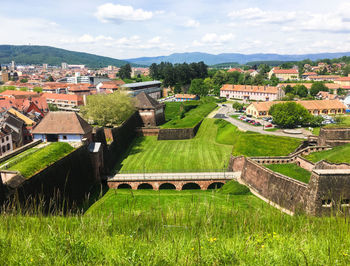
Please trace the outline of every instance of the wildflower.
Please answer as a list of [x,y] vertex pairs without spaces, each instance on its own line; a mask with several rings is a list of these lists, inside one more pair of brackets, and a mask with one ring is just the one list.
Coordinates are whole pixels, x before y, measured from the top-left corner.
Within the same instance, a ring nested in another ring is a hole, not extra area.
[[261,244],[261,248],[264,248],[266,246],[262,245]]
[[33,258],[31,258],[30,261],[33,262]]
[[344,252],[343,251],[343,256],[348,256],[348,254]]
[[212,237],[207,240],[212,243],[216,241],[217,239],[214,237],[213,239]]
[[194,248],[192,246],[191,250],[194,251]]

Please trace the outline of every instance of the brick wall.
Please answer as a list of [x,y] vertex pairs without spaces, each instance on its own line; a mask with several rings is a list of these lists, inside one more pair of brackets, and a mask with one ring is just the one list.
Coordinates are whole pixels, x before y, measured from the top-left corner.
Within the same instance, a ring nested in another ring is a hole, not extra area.
[[241,176],[241,180],[256,191],[260,195],[274,203],[284,208],[293,212],[300,209],[305,209],[307,199],[306,196],[308,192],[308,185],[301,182],[280,174],[272,171],[266,168],[251,160],[246,158]]
[[201,120],[195,127],[191,128],[179,128],[161,129],[159,130],[158,139],[159,140],[174,140],[189,139],[194,138],[202,122]]
[[322,160],[322,161],[316,163],[314,169],[350,169],[350,164],[344,163],[337,164],[335,163],[330,163],[326,161]]
[[311,172],[315,166],[315,164],[308,160],[300,156],[297,156],[295,160],[295,163],[299,166],[305,169],[306,170]]
[[149,128],[143,127],[141,128],[137,128],[136,131],[138,136],[158,136],[159,132],[160,129],[158,128]]
[[320,145],[325,146],[323,145],[337,146],[345,144],[350,143],[350,128],[321,128],[320,133],[318,139],[318,145]]

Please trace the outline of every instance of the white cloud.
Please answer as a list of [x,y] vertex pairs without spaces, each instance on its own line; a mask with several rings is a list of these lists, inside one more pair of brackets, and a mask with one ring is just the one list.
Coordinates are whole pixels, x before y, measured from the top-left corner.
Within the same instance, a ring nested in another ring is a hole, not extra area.
[[184,25],[185,27],[192,28],[196,28],[200,26],[200,23],[197,21],[193,19],[190,19],[186,21]]
[[215,33],[208,33],[204,35],[201,40],[203,41],[201,42],[212,43],[223,43],[231,40],[234,39],[235,36],[231,33],[219,35]]
[[153,44],[157,44],[161,43],[161,37],[159,36],[157,36],[153,38],[148,41],[148,43]]
[[98,7],[96,12],[95,15],[100,21],[105,23],[108,22],[115,22],[119,23],[123,21],[141,21],[148,20],[152,18],[154,14],[150,11],[146,11],[142,9],[135,9],[131,6],[125,6],[117,4],[107,3]]
[[232,19],[237,20],[244,20],[249,21],[252,23],[284,23],[292,21],[296,19],[296,12],[274,11],[264,11],[259,8],[246,8],[248,9],[244,9],[231,12],[227,15]]

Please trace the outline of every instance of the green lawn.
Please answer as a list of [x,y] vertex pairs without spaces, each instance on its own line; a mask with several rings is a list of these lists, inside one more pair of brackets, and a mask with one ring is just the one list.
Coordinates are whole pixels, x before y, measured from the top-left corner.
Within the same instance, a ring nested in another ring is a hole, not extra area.
[[280,156],[287,155],[295,150],[303,141],[295,138],[294,138],[265,135],[253,132],[243,132],[233,125],[223,120],[217,120],[216,124],[219,126],[218,133],[216,138],[217,142],[222,144],[233,145],[233,149],[232,154],[236,156],[240,155],[251,156]]
[[23,157],[18,159],[13,165],[12,162],[7,170],[11,170],[18,171],[26,178],[30,177],[37,172],[43,169],[69,153],[75,149],[67,143],[60,142],[56,142],[49,145],[33,153],[29,153],[29,155]]
[[195,138],[187,140],[166,140],[158,141],[156,137],[147,137],[137,138],[132,145],[131,149],[127,153],[124,160],[117,166],[122,172],[133,171],[145,171],[149,172],[166,171],[178,171],[217,170],[226,168],[229,159],[232,146],[217,143],[215,140],[217,132],[217,127],[214,119],[205,119],[202,124]]
[[165,120],[168,121],[178,118],[181,112],[180,111],[181,104],[183,107],[185,112],[197,107],[200,103],[199,101],[188,101],[184,102],[166,102],[165,105],[166,106],[165,111]]
[[280,173],[287,176],[305,183],[308,183],[310,179],[312,173],[300,167],[295,164],[270,164],[268,165],[263,165],[266,167],[272,170],[273,171]]
[[335,147],[330,150],[323,151],[317,152],[312,153],[304,157],[307,159],[313,162],[317,162],[321,160],[326,160],[330,162],[337,163],[342,163],[342,162],[346,163],[350,163],[350,144],[345,144],[347,145],[343,145]]
[[203,103],[199,104],[196,108],[194,108],[185,113],[185,117],[181,118],[179,116],[175,116],[176,112],[176,108],[172,106],[172,110],[167,112],[166,113],[166,118],[171,118],[171,120],[162,125],[161,128],[189,128],[193,127],[204,118],[213,110],[216,108],[217,104],[213,102],[209,102],[207,103]]

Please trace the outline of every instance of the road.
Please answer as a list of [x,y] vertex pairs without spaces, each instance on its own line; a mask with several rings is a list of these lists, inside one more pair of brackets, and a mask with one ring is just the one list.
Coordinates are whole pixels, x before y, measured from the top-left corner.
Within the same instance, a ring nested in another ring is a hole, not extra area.
[[303,139],[307,139],[307,136],[303,134],[291,134],[285,133],[281,131],[271,132],[273,131],[267,131],[263,130],[263,127],[255,126],[252,125],[248,123],[240,121],[231,117],[230,116],[234,114],[234,112],[231,106],[227,105],[228,106],[221,106],[219,110],[217,111],[216,115],[225,115],[225,118],[222,118],[225,120],[236,126],[240,129],[244,131],[250,131],[259,133],[267,135],[283,136]]

